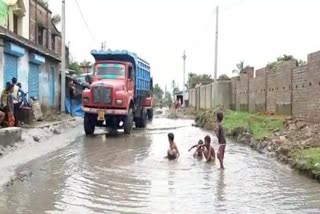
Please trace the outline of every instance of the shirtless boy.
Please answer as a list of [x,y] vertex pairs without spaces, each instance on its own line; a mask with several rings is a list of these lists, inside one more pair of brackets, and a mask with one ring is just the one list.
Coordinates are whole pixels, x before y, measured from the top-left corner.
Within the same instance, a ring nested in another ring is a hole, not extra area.
[[180,155],[178,148],[175,142],[174,141],[174,135],[173,133],[169,133],[168,136],[169,145],[169,149],[168,149],[166,158],[170,159],[168,160],[173,160],[178,158]]
[[205,139],[205,143],[204,148],[205,148],[204,155],[207,161],[208,162],[215,161],[215,153],[214,148],[210,145],[211,141],[211,140],[210,136],[206,135],[208,136],[205,136],[204,141]]

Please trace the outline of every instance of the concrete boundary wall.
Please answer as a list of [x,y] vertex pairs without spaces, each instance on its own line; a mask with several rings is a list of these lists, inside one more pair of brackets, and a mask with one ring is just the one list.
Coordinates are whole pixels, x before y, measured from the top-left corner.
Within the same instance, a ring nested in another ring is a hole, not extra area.
[[291,60],[280,63],[274,68],[262,68],[255,71],[252,67],[244,69],[239,76],[234,77],[230,80],[219,81],[190,90],[190,105],[198,109],[204,109],[213,108],[217,106],[222,106],[225,108],[241,111],[260,112],[270,112],[281,115],[290,115],[313,122],[320,122],[320,51],[308,55],[307,65],[299,66],[296,60]]

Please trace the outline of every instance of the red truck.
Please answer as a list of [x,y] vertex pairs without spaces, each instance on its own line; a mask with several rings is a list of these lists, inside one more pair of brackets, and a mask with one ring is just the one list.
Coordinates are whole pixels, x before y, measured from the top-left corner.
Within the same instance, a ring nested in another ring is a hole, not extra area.
[[82,102],[84,114],[84,130],[87,135],[93,135],[96,127],[106,127],[112,129],[124,129],[124,134],[130,134],[134,123],[137,128],[145,128],[148,120],[153,118],[153,100],[152,96],[153,82],[150,73],[150,65],[135,54],[127,51],[94,51],[90,52],[95,59],[93,75],[90,79],[90,89],[84,89],[82,96]]

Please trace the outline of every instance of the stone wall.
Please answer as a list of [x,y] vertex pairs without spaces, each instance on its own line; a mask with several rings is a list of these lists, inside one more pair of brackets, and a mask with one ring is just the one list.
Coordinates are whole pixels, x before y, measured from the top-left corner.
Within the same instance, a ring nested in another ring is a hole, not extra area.
[[[280,63],[273,69],[269,68],[262,68],[255,71],[256,75],[254,77],[254,68],[247,68],[241,72],[238,77],[234,77],[229,81],[217,81],[217,83],[206,86],[202,86],[194,90],[191,105],[198,108],[213,108],[217,106],[222,106],[240,111],[261,112],[270,112],[281,115],[290,115],[304,119],[313,122],[320,122],[320,51],[308,55],[308,60],[306,65],[298,66],[296,60],[292,60]],[[211,86],[211,94],[209,89]]]

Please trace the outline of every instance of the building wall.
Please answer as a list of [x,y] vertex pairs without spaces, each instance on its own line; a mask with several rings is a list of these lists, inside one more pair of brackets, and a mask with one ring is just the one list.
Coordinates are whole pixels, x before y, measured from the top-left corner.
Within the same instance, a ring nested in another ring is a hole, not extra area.
[[222,105],[226,108],[234,108],[237,110],[255,112],[272,112],[276,114],[287,115],[291,115],[313,122],[320,122],[320,51],[308,55],[308,60],[306,65],[297,67],[297,62],[294,60],[283,62],[276,66],[274,72],[267,68],[257,69],[254,78],[254,68],[249,68],[241,72],[240,76],[224,82],[220,81],[211,85],[212,93],[210,94],[207,89],[210,86],[202,86],[196,89],[195,88],[194,99],[191,94],[191,105],[200,108],[207,108]]
[[[52,109],[58,110],[60,103],[60,79],[59,72],[57,72],[59,68],[58,63],[49,59],[46,59],[46,63],[40,66],[39,69],[39,79],[41,83],[40,86],[40,97],[39,97],[42,108],[43,111],[46,112]],[[53,67],[55,72],[54,73],[54,104],[52,107],[50,104],[50,88],[51,80],[50,82],[51,74],[50,76],[51,68],[52,67]]]
[[3,82],[4,82],[3,77],[4,79],[4,41],[1,37],[0,40],[0,90],[1,92],[4,87]]
[[61,36],[56,35],[55,38],[55,47],[52,46],[52,36],[50,36],[56,32],[53,32],[53,25],[51,22],[52,15],[51,11],[45,8],[36,2],[36,0],[30,0],[30,31],[30,40],[36,43],[38,43],[38,37],[37,39],[38,31],[38,26],[42,26],[45,28],[43,38],[43,46],[55,52],[60,56],[61,56]]
[[[18,35],[22,36],[27,39],[29,39],[29,0],[18,0],[17,4],[19,4],[23,2],[25,9],[25,13],[23,17],[19,17],[21,18],[18,20]],[[12,8],[14,7],[9,7],[8,16],[9,30],[13,32],[14,28],[13,23],[13,12]],[[22,2],[19,2],[20,1]]]

